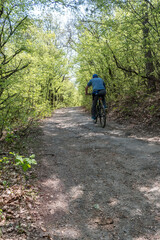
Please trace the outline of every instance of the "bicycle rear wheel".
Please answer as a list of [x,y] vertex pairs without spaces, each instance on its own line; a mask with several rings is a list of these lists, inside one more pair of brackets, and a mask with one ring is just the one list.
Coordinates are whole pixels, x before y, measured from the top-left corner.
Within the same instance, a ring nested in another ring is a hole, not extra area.
[[102,128],[104,128],[106,125],[106,112],[104,107],[102,106],[104,105],[101,105],[100,110],[100,123]]
[[96,106],[96,118],[94,122],[95,123],[97,123],[98,119],[99,111],[99,106]]

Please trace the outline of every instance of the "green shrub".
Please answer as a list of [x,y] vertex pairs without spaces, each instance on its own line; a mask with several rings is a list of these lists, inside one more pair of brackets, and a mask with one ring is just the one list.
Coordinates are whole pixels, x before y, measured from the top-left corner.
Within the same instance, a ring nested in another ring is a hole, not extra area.
[[10,152],[10,154],[14,156],[15,160],[15,165],[17,166],[21,166],[24,172],[26,172],[30,167],[31,169],[31,165],[36,165],[37,163],[35,159],[34,160],[35,156],[34,154],[29,157],[20,156],[20,155],[13,152]]

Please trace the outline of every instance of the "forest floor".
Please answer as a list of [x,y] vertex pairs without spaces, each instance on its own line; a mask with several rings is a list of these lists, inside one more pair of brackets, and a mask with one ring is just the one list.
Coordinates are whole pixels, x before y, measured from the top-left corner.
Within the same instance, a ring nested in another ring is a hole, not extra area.
[[[0,239],[9,240],[63,240],[70,240],[74,239],[81,240],[160,240],[160,143],[160,136],[157,129],[149,131],[140,125],[137,127],[132,124],[120,124],[112,121],[108,118],[106,127],[102,129],[99,124],[93,124],[88,113],[82,108],[78,107],[76,108],[64,108],[55,111],[52,117],[45,119],[30,135],[31,141],[28,142],[28,148],[31,153],[35,153],[38,164],[34,170],[37,176],[35,191],[37,194],[34,201],[29,197],[22,197],[20,202],[27,206],[34,220],[32,224],[27,225],[26,217],[24,223],[21,218],[18,220],[23,222],[19,227],[16,234],[14,231],[15,225],[11,223],[5,226],[1,225]],[[22,190],[27,193],[31,183],[27,183],[26,188]]]

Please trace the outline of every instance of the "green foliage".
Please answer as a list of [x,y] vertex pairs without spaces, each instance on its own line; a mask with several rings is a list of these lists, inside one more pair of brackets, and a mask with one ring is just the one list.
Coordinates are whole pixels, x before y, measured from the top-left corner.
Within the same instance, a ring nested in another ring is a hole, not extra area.
[[[27,13],[33,4],[44,3],[50,3],[50,1],[44,0],[35,1],[27,0],[12,1],[10,0],[1,2],[1,8],[0,21],[2,25],[0,32],[1,39],[0,46],[0,138],[5,130],[7,131],[6,141],[11,144],[16,137],[10,129],[21,128],[26,128],[35,121],[46,116],[49,116],[54,109],[60,107],[79,105],[85,105],[88,109],[91,104],[91,98],[85,96],[85,87],[87,83],[91,78],[92,74],[96,73],[105,80],[107,91],[107,102],[114,101],[121,96],[134,95],[139,91],[143,92],[156,91],[160,86],[159,82],[160,70],[159,36],[160,28],[159,6],[156,0],[151,4],[147,1],[118,1],[112,0],[108,1],[100,0],[88,1],[85,6],[86,12],[85,18],[80,22],[80,15],[77,14],[76,28],[77,36],[75,41],[69,35],[68,42],[77,54],[74,54],[74,60],[67,58],[67,51],[61,48],[68,43],[54,20],[50,12],[37,21],[27,17]],[[79,5],[84,4],[85,1],[58,0],[51,3],[53,3],[75,8]],[[71,61],[75,67],[76,86],[70,81]],[[155,109],[150,109],[153,114]],[[66,34],[70,35],[70,31]]]
[[0,159],[0,163],[6,164],[10,163],[9,158],[7,157],[2,157],[4,158]]
[[14,156],[15,161],[15,165],[17,166],[21,166],[24,172],[26,172],[30,167],[31,169],[31,165],[36,165],[37,163],[35,159],[34,160],[35,156],[34,154],[29,157],[20,156],[20,155],[13,152],[10,152],[10,154]]
[[104,79],[107,89],[107,102],[114,101],[120,96],[133,95],[140,91],[145,92],[155,91],[159,89],[160,86],[159,81],[160,65],[159,56],[159,42],[158,44],[160,26],[158,23],[160,20],[158,12],[158,6],[155,0],[152,4],[146,1],[130,1],[129,3],[122,1],[108,1],[107,3],[102,0],[96,0],[90,2],[95,9],[94,14],[87,14],[85,21],[80,22],[77,28],[79,33],[79,40],[75,45],[75,47],[77,54],[75,61],[78,66],[76,69],[77,81],[82,97],[82,104],[88,106],[89,102],[84,95],[84,88],[94,72]]
[[[25,172],[30,168],[31,168],[32,165],[36,165],[37,163],[35,159],[35,155],[33,153],[31,156],[27,157],[22,156],[13,152],[11,152],[9,153],[15,157],[12,159],[9,157],[4,157],[1,159],[0,160],[0,166],[3,168],[5,168],[6,165],[9,164],[22,167],[23,171]],[[3,181],[3,185],[6,186],[7,184],[6,180],[4,183]]]
[[[0,209],[0,220],[3,220],[4,218],[3,211],[4,210]],[[1,233],[1,232],[0,231],[0,233]]]
[[12,143],[17,139],[20,137],[18,136],[13,132],[14,131],[9,128],[6,129],[7,132],[5,137],[5,141],[8,143]]
[[[8,32],[5,31],[7,41],[5,51],[1,46],[0,63],[0,72],[2,71],[4,75],[1,75],[0,84],[0,138],[3,133],[3,130],[7,131],[6,141],[9,143],[13,142],[16,136],[8,129],[22,128],[26,128],[35,121],[46,116],[49,116],[54,109],[61,106],[67,106],[77,104],[77,92],[74,85],[69,81],[69,64],[65,52],[56,45],[56,36],[52,29],[55,29],[54,24],[50,18],[51,28],[45,29],[45,23],[26,18],[22,22],[21,20],[25,17],[20,10],[20,16],[15,8],[16,14],[14,15],[10,14],[8,17],[13,25]],[[3,21],[5,17],[2,13],[1,20]],[[10,30],[15,26],[15,32]],[[8,27],[7,23],[4,27],[4,29]],[[5,6],[5,11],[7,11],[7,6]],[[0,33],[4,36],[3,32]],[[13,7],[10,4],[9,7]],[[20,8],[23,7],[18,5]]]
[[152,106],[148,106],[148,108],[147,108],[151,115],[154,115],[157,111],[158,110],[155,105],[150,105]]

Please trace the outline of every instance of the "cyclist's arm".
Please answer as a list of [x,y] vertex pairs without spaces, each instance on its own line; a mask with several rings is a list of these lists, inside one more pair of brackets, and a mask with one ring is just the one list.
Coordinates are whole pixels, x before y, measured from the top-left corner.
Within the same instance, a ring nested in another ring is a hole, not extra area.
[[88,95],[88,89],[91,85],[92,87],[92,78],[88,83],[85,89],[85,94]]
[[85,89],[85,94],[88,95],[88,90],[89,86],[87,85]]

